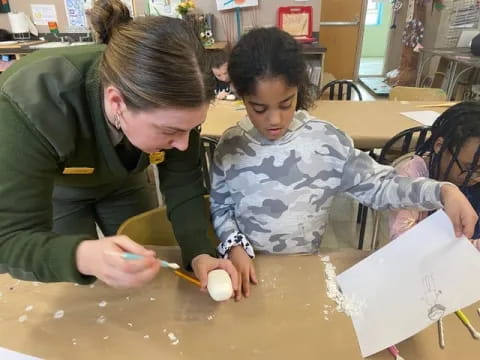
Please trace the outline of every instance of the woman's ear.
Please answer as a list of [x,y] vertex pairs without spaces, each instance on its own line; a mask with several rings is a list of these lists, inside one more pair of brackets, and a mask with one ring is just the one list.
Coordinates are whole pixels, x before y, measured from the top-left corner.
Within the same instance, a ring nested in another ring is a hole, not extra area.
[[126,105],[122,95],[119,89],[112,85],[110,85],[105,88],[104,93],[105,101],[107,106],[113,114],[119,114],[123,113],[126,109]]
[[444,138],[442,137],[438,137],[440,138],[437,138],[434,144],[433,149],[436,154],[438,154],[439,153],[444,141]]

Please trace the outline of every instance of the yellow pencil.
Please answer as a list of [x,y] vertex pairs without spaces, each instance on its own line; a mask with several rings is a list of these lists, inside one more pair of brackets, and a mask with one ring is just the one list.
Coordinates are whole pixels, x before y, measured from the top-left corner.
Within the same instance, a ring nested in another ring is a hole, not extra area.
[[480,333],[476,331],[465,314],[460,310],[459,310],[454,313],[458,316],[458,317],[470,331],[472,335],[475,339],[480,339]]
[[195,278],[192,277],[178,270],[175,270],[174,273],[178,276],[200,287],[201,286],[200,281]]

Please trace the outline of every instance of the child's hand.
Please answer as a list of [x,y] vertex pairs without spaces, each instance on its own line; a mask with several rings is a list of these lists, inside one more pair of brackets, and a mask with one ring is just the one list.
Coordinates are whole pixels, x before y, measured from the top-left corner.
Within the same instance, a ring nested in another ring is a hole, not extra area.
[[480,251],[480,239],[471,239],[470,241],[477,249],[478,250]]
[[250,280],[253,284],[257,284],[257,280],[254,266],[252,261],[244,249],[240,246],[236,246],[231,249],[229,253],[229,257],[233,264],[240,274],[240,278],[238,290],[235,291],[235,300],[240,300],[243,292],[243,294],[247,298],[250,294]]
[[475,226],[478,220],[478,216],[468,200],[456,186],[447,184],[441,186],[441,198],[445,211],[450,218],[453,224],[456,237],[463,235],[470,239],[473,235]]
[[217,99],[221,100],[225,100],[228,94],[225,90],[223,90],[219,92],[216,96]]
[[221,259],[215,258],[207,254],[202,254],[197,256],[192,260],[191,264],[194,271],[195,276],[199,279],[201,285],[200,286],[202,291],[207,291],[208,275],[209,272],[216,269],[222,269],[226,271],[229,275],[232,281],[232,287],[235,292],[238,288],[238,275],[237,271],[229,259]]
[[[96,277],[112,287],[121,288],[128,288],[139,287],[151,281],[158,272],[160,268],[160,264],[159,260],[155,258],[155,252],[147,249],[136,243],[128,237],[123,236],[112,236],[97,240],[87,240],[80,243],[77,248],[76,253],[76,265],[79,272],[85,275],[91,275]],[[143,256],[143,258],[136,260],[125,260],[121,255],[124,251]]]

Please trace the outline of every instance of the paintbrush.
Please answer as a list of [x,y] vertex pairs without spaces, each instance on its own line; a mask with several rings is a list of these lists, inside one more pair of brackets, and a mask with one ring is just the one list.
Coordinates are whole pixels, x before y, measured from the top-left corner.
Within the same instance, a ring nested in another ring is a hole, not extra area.
[[476,339],[480,339],[480,333],[476,331],[472,324],[471,324],[469,320],[464,313],[460,310],[459,310],[454,313],[458,316],[458,317],[469,330],[474,338]]
[[444,319],[440,318],[437,323],[438,324],[438,328],[439,342],[440,346],[442,349],[445,348],[445,340],[444,333],[443,320]]
[[200,281],[197,279],[182,272],[178,270],[174,270],[174,273],[178,276],[198,286],[199,287],[201,286]]
[[389,347],[388,350],[395,358],[395,360],[404,360],[404,358],[400,356],[400,353],[398,349],[395,345],[393,345]]
[[[180,266],[176,263],[171,263],[164,260],[160,260],[161,267],[172,269],[175,274],[180,277],[200,287],[200,281],[197,279],[180,271],[179,272]],[[116,256],[120,256],[122,258],[126,260],[140,260],[145,256],[127,252],[123,252],[105,251],[105,253]]]
[[[118,256],[126,260],[139,260],[143,258],[145,256],[141,255],[127,252],[123,252],[105,251],[105,253],[111,255]],[[160,262],[161,266],[165,268],[169,268],[173,270],[177,270],[181,268],[179,265],[175,263],[171,263],[164,260],[160,260]]]

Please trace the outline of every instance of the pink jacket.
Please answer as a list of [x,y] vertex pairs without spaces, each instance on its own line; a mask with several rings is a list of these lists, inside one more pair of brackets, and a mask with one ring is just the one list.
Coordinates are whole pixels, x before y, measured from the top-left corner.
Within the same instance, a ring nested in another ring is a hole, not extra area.
[[[425,218],[429,212],[410,209],[406,209],[404,210],[394,210],[390,212],[389,225],[391,241],[414,225]],[[429,177],[429,171],[424,159],[416,155],[413,155],[400,161],[395,167],[399,175],[413,177]],[[480,251],[480,239],[472,240],[472,242]]]

